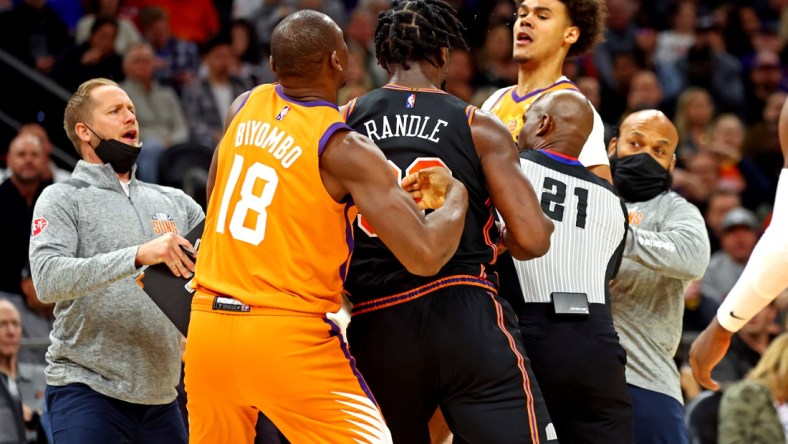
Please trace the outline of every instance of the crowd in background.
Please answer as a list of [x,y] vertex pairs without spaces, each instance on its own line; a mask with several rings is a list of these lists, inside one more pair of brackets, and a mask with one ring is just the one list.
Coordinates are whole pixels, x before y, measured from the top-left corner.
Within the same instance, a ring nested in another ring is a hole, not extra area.
[[[767,224],[782,163],[777,134],[778,117],[788,90],[785,68],[788,61],[788,0],[684,0],[662,1],[607,0],[608,16],[606,39],[593,53],[567,62],[563,72],[586,94],[605,122],[607,140],[615,136],[618,123],[632,111],[656,107],[671,117],[680,134],[673,188],[700,209],[707,223],[713,256],[705,276],[690,286],[686,294],[685,334],[705,328],[741,273],[758,238]],[[346,86],[338,92],[340,105],[385,83],[386,73],[377,65],[372,43],[378,13],[388,7],[389,0],[86,0],[79,2],[34,0],[0,2],[0,47],[72,93],[84,81],[98,76],[117,80],[136,105],[143,147],[137,176],[148,182],[165,182],[164,176],[171,167],[168,154],[185,145],[210,153],[221,138],[225,113],[234,97],[258,84],[276,80],[268,65],[268,49],[272,28],[291,11],[307,8],[323,11],[343,27],[350,52]],[[517,83],[518,67],[512,61],[512,25],[517,7],[512,0],[452,0],[465,27],[469,47],[452,50],[445,90],[478,106],[496,89]],[[15,186],[17,192],[0,194],[0,212],[24,220],[44,186],[68,176],[47,159],[51,150],[46,132],[32,123],[4,151],[5,164],[3,189]],[[755,365],[773,337],[784,331],[788,295],[784,295],[737,334],[727,357],[717,372],[719,382],[741,381]],[[9,254],[15,265],[0,269],[0,294],[12,301],[21,313],[25,338],[43,337],[53,318],[51,308],[37,302],[27,268],[27,243],[19,242]],[[30,224],[12,224],[9,217],[4,233],[24,239]],[[685,394],[690,400],[701,391],[687,372]],[[43,365],[43,353],[26,353],[22,360]],[[13,327],[13,322],[0,323],[0,336]],[[0,346],[0,358],[9,352]]]

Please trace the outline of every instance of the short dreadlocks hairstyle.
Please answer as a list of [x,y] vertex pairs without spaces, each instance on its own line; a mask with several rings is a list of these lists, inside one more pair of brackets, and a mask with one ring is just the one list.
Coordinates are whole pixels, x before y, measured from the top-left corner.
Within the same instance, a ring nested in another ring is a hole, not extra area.
[[437,67],[436,57],[442,48],[457,48],[468,49],[462,34],[464,27],[457,17],[454,9],[447,3],[441,0],[395,0],[391,8],[379,14],[377,27],[375,33],[375,47],[377,60],[385,69],[392,64],[398,64],[410,70],[410,62],[427,61]]
[[580,34],[578,39],[570,48],[567,55],[569,57],[579,56],[588,52],[604,40],[604,33],[607,16],[607,8],[605,0],[560,0],[566,8],[572,25],[579,28]]

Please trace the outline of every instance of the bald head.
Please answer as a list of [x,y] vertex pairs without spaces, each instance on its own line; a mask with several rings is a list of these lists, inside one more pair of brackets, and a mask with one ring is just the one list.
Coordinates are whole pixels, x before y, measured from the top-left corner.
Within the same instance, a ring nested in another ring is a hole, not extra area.
[[7,165],[13,176],[18,182],[25,184],[30,184],[38,182],[41,178],[43,170],[46,168],[47,161],[45,153],[39,138],[30,133],[23,133],[17,135],[12,141],[9,146],[7,157]]
[[527,110],[524,117],[524,123],[518,139],[519,149],[550,149],[572,157],[578,157],[593,127],[594,117],[593,110],[588,100],[579,92],[567,89],[545,94],[536,100]]
[[652,109],[632,113],[624,119],[620,125],[618,137],[611,139],[609,151],[611,155],[615,153],[619,159],[631,155],[643,153],[648,153],[667,170],[671,170],[675,163],[675,152],[678,142],[678,133],[676,128],[663,112]]
[[21,329],[21,321],[19,312],[12,303],[4,299],[0,299],[0,360],[15,359],[20,347]]
[[271,56],[274,69],[280,79],[290,77],[314,78],[321,74],[321,67],[326,59],[335,52],[339,52],[344,44],[341,30],[331,18],[324,14],[311,10],[302,10],[289,15],[278,24],[272,33],[271,42]]

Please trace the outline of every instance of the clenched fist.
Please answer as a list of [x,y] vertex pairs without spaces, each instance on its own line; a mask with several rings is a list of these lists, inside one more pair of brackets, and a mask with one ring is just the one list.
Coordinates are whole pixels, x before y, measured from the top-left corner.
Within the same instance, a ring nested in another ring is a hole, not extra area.
[[443,167],[430,167],[409,175],[404,178],[401,183],[402,188],[411,194],[420,209],[435,209],[439,208],[444,204],[447,192],[452,185],[456,180],[452,178],[450,171]]

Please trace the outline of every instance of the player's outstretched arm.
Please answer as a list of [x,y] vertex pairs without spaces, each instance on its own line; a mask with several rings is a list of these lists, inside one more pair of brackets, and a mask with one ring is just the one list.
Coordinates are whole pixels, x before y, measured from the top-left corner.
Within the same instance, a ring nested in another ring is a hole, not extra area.
[[505,235],[505,244],[516,259],[526,260],[542,256],[547,252],[550,246],[550,237],[554,228],[552,221],[543,213],[540,203],[530,182],[521,170],[518,152],[506,127],[494,116],[484,111],[477,110],[471,126],[472,135],[486,180],[488,191],[506,226]]
[[788,224],[788,101],[783,106],[780,116],[779,125],[780,144],[784,158],[784,166],[778,185],[771,223],[757,244],[741,276],[718,310],[717,315],[711,323],[694,342],[690,350],[690,363],[694,376],[703,387],[715,390],[719,388],[718,384],[710,378],[711,372],[727,352],[733,332],[737,331],[788,286],[788,276],[785,272],[788,267],[788,234],[785,229]]
[[[348,131],[338,131],[329,139],[321,156],[321,174],[327,190],[338,202],[349,193],[359,209],[379,237],[407,269],[414,274],[427,276],[436,274],[456,251],[464,226],[465,214],[467,210],[467,190],[458,180],[449,178],[443,206],[425,217],[408,193],[399,186],[382,152],[367,138],[357,133]],[[440,189],[439,182],[448,176],[448,172],[434,172],[436,180],[433,184]]]

